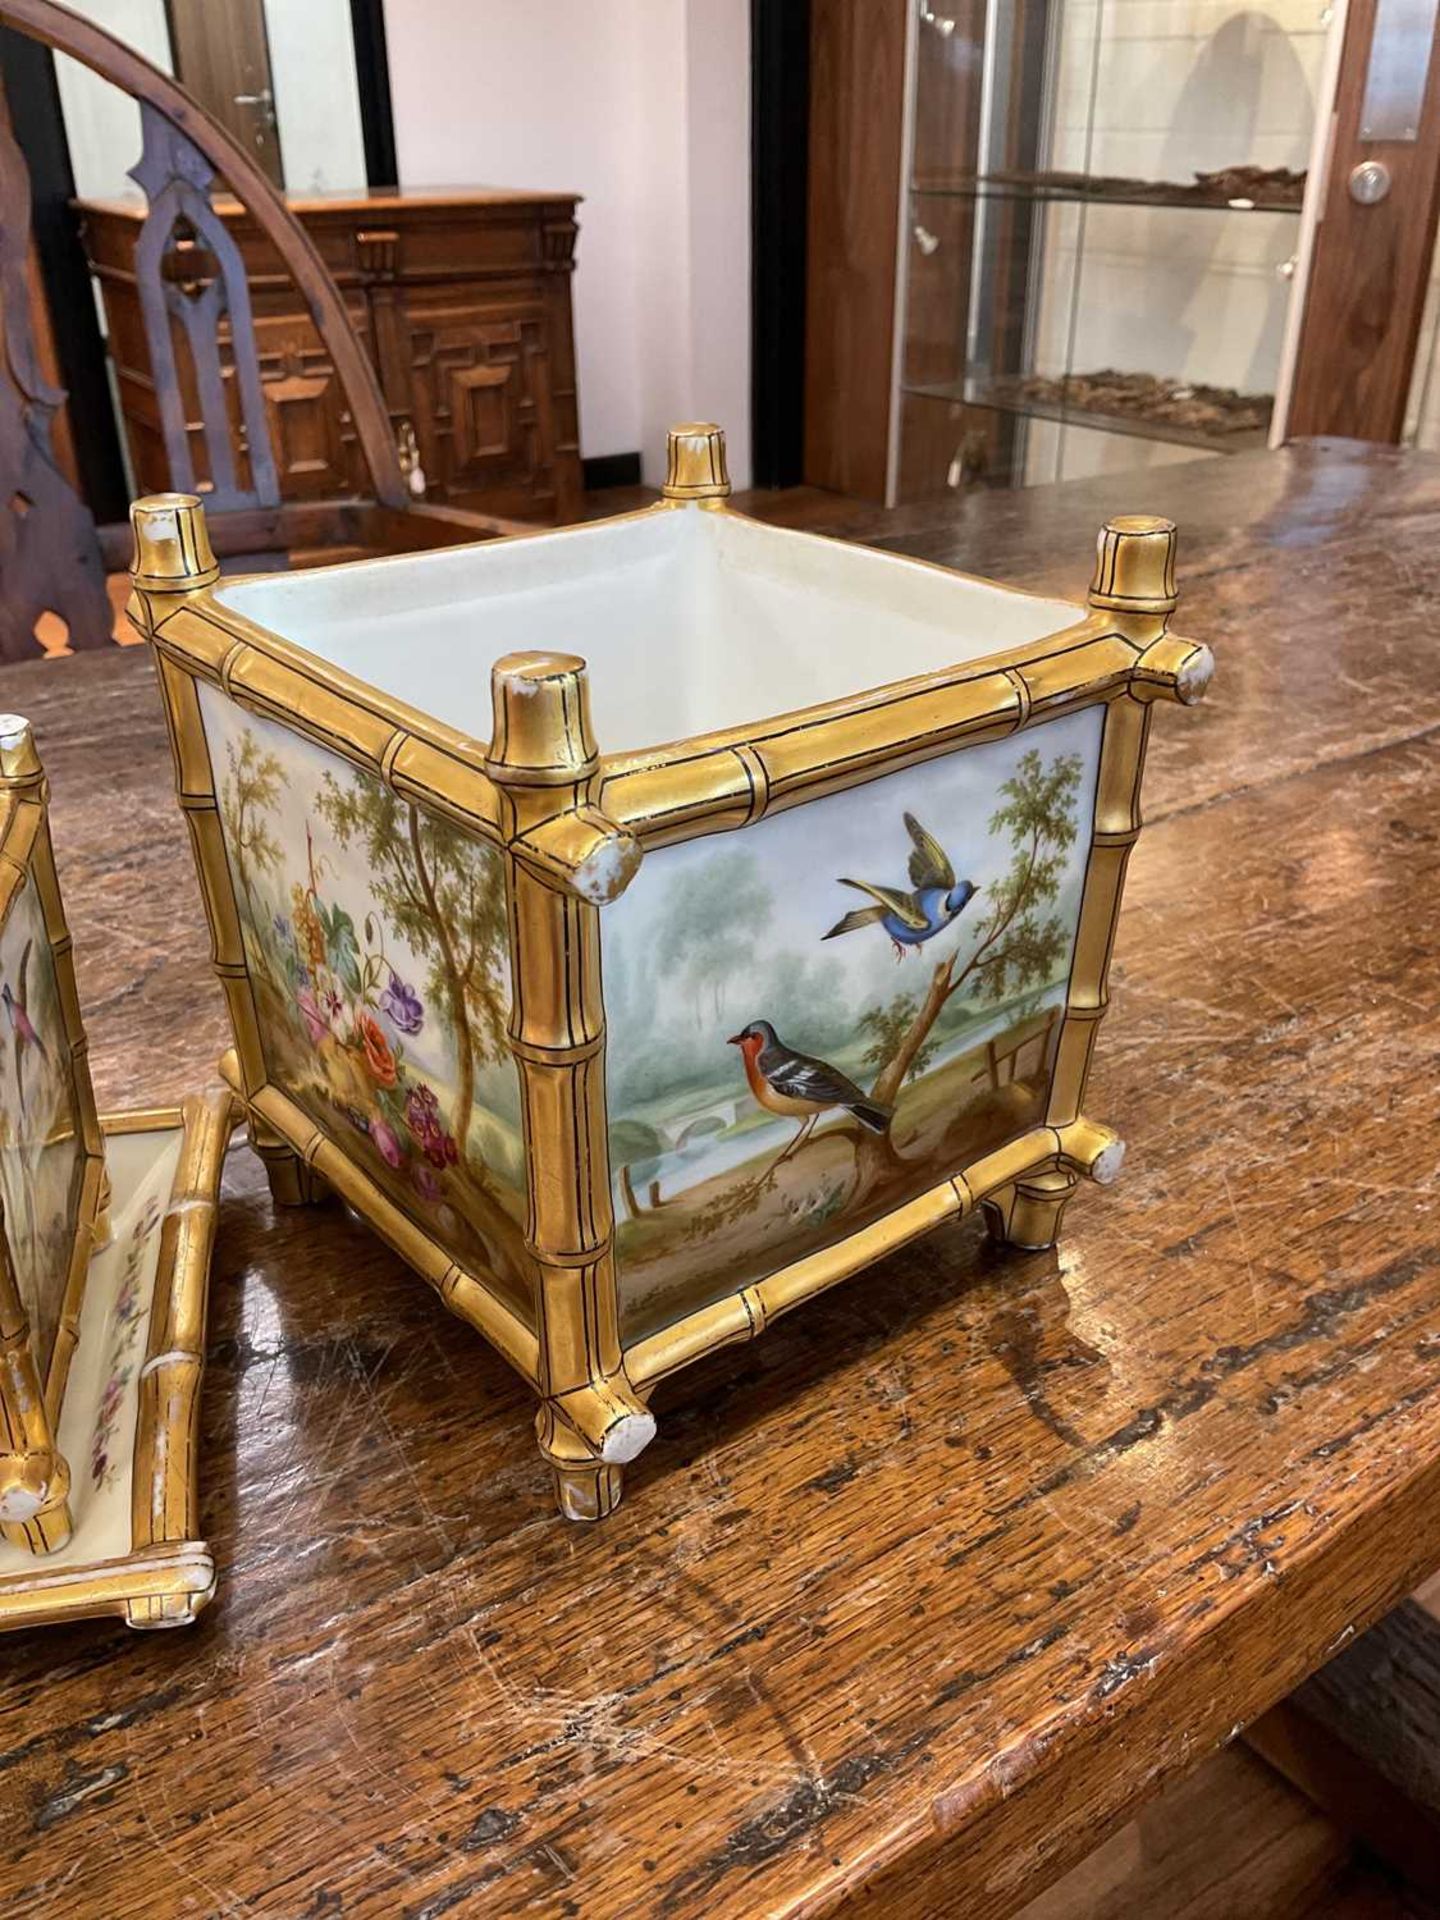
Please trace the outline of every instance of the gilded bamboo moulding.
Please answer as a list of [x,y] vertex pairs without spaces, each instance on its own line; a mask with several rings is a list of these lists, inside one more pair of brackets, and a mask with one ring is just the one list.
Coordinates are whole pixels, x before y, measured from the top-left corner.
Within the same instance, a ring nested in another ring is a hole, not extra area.
[[655,1434],[648,1401],[656,1382],[938,1224],[980,1206],[1002,1240],[1047,1246],[1079,1178],[1113,1179],[1122,1147],[1082,1109],[1154,702],[1198,700],[1212,671],[1207,648],[1173,636],[1175,528],[1159,519],[1117,519],[1102,529],[1088,602],[1071,606],[867,548],[760,524],[729,507],[722,433],[703,423],[672,431],[663,498],[644,511],[562,530],[301,574],[219,582],[198,501],[174,494],[138,502],[132,618],[152,641],[235,1047],[223,1062],[282,1203],[339,1193],[535,1386],[539,1440],[569,1518],[598,1519],[619,1500],[623,1468]]
[[214,1562],[198,1531],[197,1436],[208,1274],[222,1162],[235,1118],[233,1095],[220,1087],[177,1108],[98,1116],[89,1075],[88,1050],[48,821],[48,791],[33,734],[23,717],[0,715],[0,1631],[112,1613],[143,1629],[188,1623],[214,1593]]

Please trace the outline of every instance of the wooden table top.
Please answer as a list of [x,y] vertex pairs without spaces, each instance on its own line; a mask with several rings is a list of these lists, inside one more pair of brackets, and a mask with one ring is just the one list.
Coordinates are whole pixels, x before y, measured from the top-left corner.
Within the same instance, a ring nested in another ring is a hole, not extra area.
[[[1073,1202],[1059,1255],[995,1255],[972,1223],[945,1229],[660,1390],[660,1437],[630,1472],[622,1510],[588,1531],[556,1520],[520,1383],[359,1225],[334,1210],[275,1216],[249,1151],[231,1156],[213,1287],[202,1487],[221,1596],[193,1631],[144,1637],[95,1623],[0,1644],[0,1904],[23,1913],[673,1916],[1006,1914],[1082,1854],[1156,1786],[1223,1742],[1440,1562],[1440,1275],[1435,1084],[1440,1033],[1440,462],[1311,446],[873,517],[886,543],[1029,585],[1081,591],[1097,523],[1115,510],[1167,511],[1182,524],[1182,629],[1215,644],[1220,672],[1206,707],[1158,715],[1148,786],[1150,825],[1135,854],[1089,1106],[1132,1144],[1120,1185]],[[203,1078],[225,1035],[149,666],[139,651],[9,669],[4,703],[32,715],[54,784],[54,818],[102,1102],[155,1100]]]

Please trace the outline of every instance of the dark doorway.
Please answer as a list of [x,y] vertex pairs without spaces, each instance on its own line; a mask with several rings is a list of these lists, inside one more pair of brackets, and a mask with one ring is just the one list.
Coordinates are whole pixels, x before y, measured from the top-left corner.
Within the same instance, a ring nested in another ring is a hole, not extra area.
[[752,0],[752,419],[754,479],[757,486],[775,487],[799,484],[803,477],[809,96],[810,0]]
[[54,349],[53,376],[70,397],[53,424],[55,441],[62,466],[74,465],[70,478],[100,523],[124,519],[128,503],[128,490],[90,275],[71,202],[75,190],[52,53],[40,43],[7,28],[0,28],[0,70],[12,128],[30,178],[33,255]]

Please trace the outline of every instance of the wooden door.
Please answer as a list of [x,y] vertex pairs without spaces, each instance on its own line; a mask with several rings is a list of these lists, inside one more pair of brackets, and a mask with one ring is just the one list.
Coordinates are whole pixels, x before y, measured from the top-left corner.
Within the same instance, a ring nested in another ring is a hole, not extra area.
[[278,188],[284,184],[263,3],[259,0],[168,0],[170,32],[177,79],[239,141]]
[[1416,0],[1350,0],[1339,72],[1327,177],[1318,218],[1284,436],[1329,434],[1394,443],[1401,438],[1440,212],[1440,61],[1435,58],[1437,10]]
[[805,365],[804,478],[809,484],[874,500],[886,499],[892,428],[898,231],[900,218],[908,21],[908,0],[811,0],[809,186]]

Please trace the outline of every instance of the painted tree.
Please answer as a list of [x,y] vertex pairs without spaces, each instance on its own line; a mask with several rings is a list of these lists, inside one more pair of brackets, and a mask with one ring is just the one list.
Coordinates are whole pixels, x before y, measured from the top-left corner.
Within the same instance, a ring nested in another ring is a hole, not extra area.
[[716,854],[683,872],[672,885],[666,907],[665,965],[683,976],[694,992],[694,1024],[704,1028],[707,1010],[714,1020],[724,1015],[729,987],[735,979],[744,977],[759,936],[773,916],[773,897],[752,854],[737,850]]
[[1013,856],[1004,877],[990,888],[989,912],[980,923],[979,938],[967,954],[963,944],[934,967],[924,996],[907,995],[886,1009],[874,1009],[861,1021],[874,1038],[868,1061],[878,1069],[871,1090],[876,1102],[893,1106],[907,1078],[922,1067],[934,1048],[933,1029],[947,1005],[963,990],[981,1001],[997,1002],[1051,979],[1063,959],[1069,935],[1065,919],[1049,910],[1058,896],[1067,852],[1075,841],[1082,763],[1078,755],[1066,754],[1046,764],[1033,748],[1022,756],[1014,774],[1001,785],[1002,802],[990,818],[989,833],[1009,837]]
[[280,760],[262,748],[249,727],[242,732],[238,746],[233,740],[227,743],[228,773],[222,781],[220,799],[222,817],[238,877],[254,922],[259,919],[253,888],[254,875],[264,873],[278,876],[282,865],[282,849],[264,816],[279,805],[286,778]]
[[327,770],[315,805],[343,848],[358,845],[369,868],[371,894],[393,930],[428,964],[427,990],[449,1015],[457,1057],[457,1089],[451,1124],[456,1141],[465,1154],[473,1111],[476,1067],[504,1055],[505,1013],[500,984],[509,937],[498,855],[374,781],[359,776],[344,786]]
[[[859,1017],[858,1026],[870,1038],[862,1062],[879,1074],[900,1049],[916,1020],[920,1006],[919,997],[911,992],[898,996],[886,1006],[870,1008]],[[931,1033],[913,1051],[908,1072],[922,1073],[939,1045],[938,1037]]]

